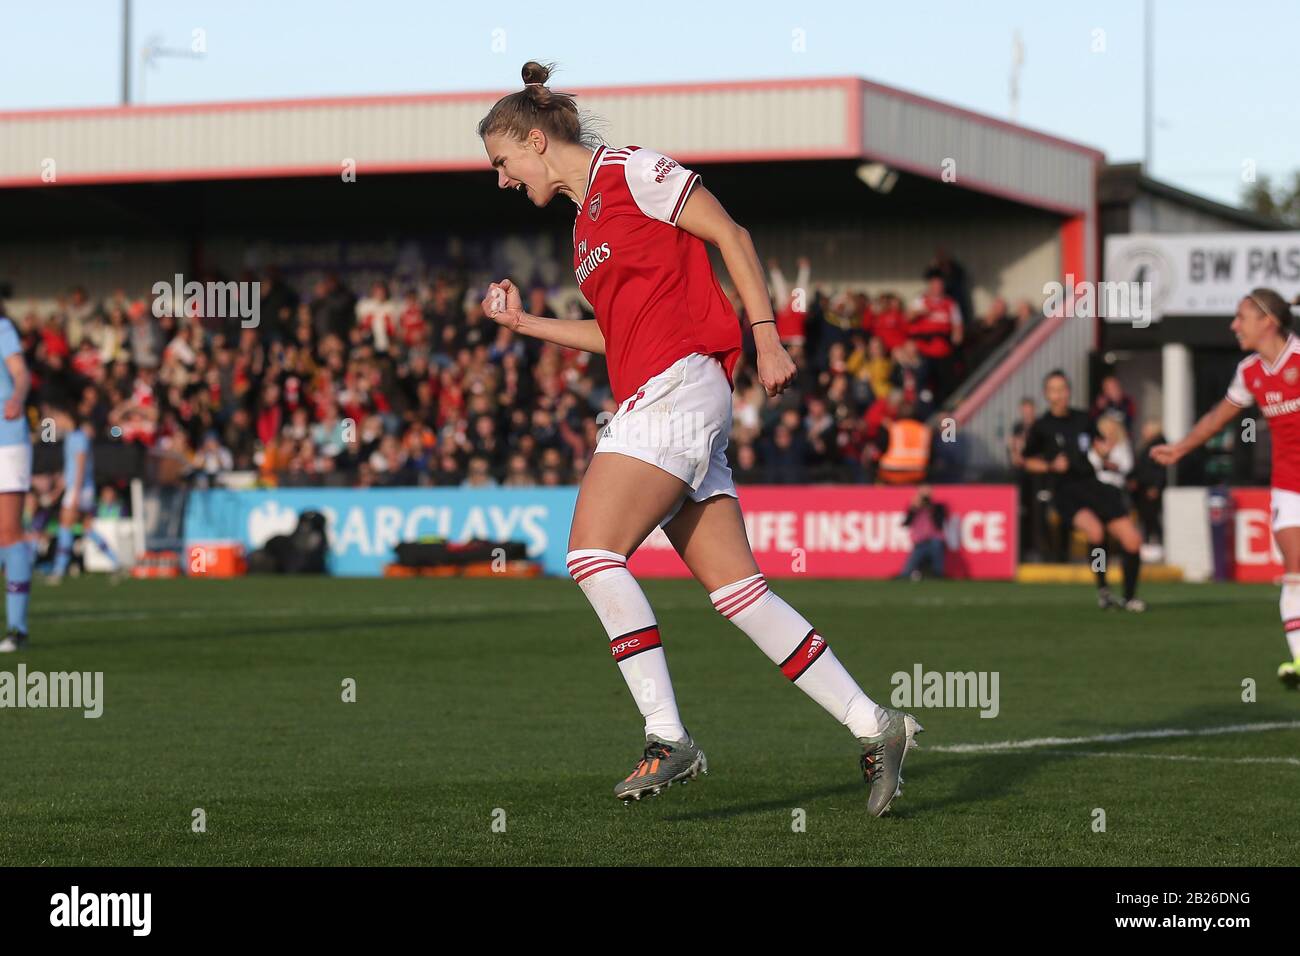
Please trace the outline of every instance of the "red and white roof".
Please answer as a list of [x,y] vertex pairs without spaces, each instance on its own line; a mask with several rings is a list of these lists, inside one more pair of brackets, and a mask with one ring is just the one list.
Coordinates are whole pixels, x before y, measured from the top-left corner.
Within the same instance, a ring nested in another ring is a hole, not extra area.
[[[1094,149],[920,96],[852,77],[572,89],[583,108],[604,118],[609,142],[646,144],[687,163],[853,158],[876,160],[919,175],[941,180],[946,159],[955,170],[958,185],[1074,216],[1092,215],[1096,168],[1104,157]],[[358,174],[488,169],[475,127],[502,91],[32,111],[0,112],[0,188],[63,184],[340,175],[347,161],[355,162]]]

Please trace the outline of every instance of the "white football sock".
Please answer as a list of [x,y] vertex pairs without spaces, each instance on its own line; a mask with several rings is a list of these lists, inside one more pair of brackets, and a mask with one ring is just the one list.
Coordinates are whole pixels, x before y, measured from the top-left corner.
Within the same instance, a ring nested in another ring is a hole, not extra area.
[[645,721],[645,732],[670,741],[684,740],[687,735],[680,718],[654,614],[639,585],[625,567],[626,557],[605,550],[586,549],[568,552],[566,560],[570,574],[593,606],[610,640],[611,652]]
[[886,718],[884,711],[865,694],[808,621],[769,589],[762,574],[756,574],[712,592],[709,597],[717,610],[746,633],[787,677],[858,737],[873,736],[882,728]]
[[1280,607],[1286,638],[1293,660],[1300,659],[1300,574],[1284,574],[1281,592]]

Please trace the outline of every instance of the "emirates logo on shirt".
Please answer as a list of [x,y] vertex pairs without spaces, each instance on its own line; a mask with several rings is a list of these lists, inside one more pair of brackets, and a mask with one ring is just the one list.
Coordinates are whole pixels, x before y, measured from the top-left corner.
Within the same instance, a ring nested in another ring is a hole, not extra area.
[[597,220],[601,209],[602,193],[597,193],[592,199],[589,204],[589,217],[593,222]]
[[608,243],[602,243],[582,258],[578,266],[575,270],[575,276],[580,286],[596,268],[610,257],[611,251]]
[[584,239],[579,242],[578,253],[580,258],[585,257],[587,253],[587,241],[588,240]]

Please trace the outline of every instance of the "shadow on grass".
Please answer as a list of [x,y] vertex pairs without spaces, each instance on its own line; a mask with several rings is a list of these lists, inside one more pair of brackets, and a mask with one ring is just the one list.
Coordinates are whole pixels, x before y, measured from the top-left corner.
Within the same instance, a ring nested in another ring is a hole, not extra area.
[[[1051,752],[1035,750],[996,751],[961,754],[940,753],[928,754],[923,750],[908,757],[903,795],[885,819],[905,819],[965,806],[974,806],[1024,793],[1039,772],[1069,761],[1086,758],[1082,750],[1102,748],[1117,754],[1146,751],[1153,747],[1190,740],[1231,740],[1240,735],[1229,734],[1192,737],[1156,737],[1092,744],[1065,744],[1053,747]],[[1113,733],[1138,733],[1174,728],[1192,730],[1209,727],[1300,720],[1300,713],[1279,706],[1251,705],[1247,715],[1239,704],[1196,707],[1156,723],[1118,728],[1113,724],[1093,720],[1081,726],[1075,736],[1094,736]],[[812,791],[801,791],[784,798],[743,803],[663,817],[666,822],[720,820],[784,810],[817,799],[850,795],[865,803],[866,793],[862,783],[848,783]],[[943,797],[926,799],[926,780],[948,774],[964,774],[958,787]],[[1158,762],[1154,762],[1148,780],[1159,781]],[[1080,754],[1069,753],[1071,747],[1080,747]],[[1264,732],[1286,734],[1285,730]]]
[[[1226,733],[1221,735],[1149,737],[1130,740],[1053,746],[1053,752],[1029,750],[981,752],[965,754],[937,754],[928,760],[923,756],[923,774],[968,763],[969,771],[960,787],[948,797],[930,801],[909,802],[909,808],[918,813],[955,807],[1013,795],[1023,789],[1027,780],[1044,768],[1066,761],[1081,759],[1083,748],[1102,749],[1118,754],[1147,750],[1152,747],[1192,740],[1231,740],[1242,735]],[[1094,721],[1082,725],[1074,736],[1097,736],[1106,734],[1155,732],[1174,728],[1194,731],[1211,727],[1298,720],[1300,713],[1279,706],[1249,705],[1249,711],[1243,711],[1243,705],[1218,704],[1189,709],[1157,723],[1117,728],[1114,724]],[[1158,779],[1158,770],[1154,768],[1148,780]],[[1080,754],[1069,753],[1071,747],[1080,747]],[[1284,734],[1289,731],[1277,730],[1264,732]]]

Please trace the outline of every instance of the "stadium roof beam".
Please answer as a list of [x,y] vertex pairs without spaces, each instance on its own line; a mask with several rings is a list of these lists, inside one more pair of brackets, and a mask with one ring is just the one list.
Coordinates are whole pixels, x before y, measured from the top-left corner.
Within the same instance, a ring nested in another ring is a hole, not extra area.
[[[1103,156],[1094,149],[911,93],[854,77],[576,89],[585,108],[605,118],[611,142],[636,138],[694,164],[795,159],[859,158],[1069,215],[1092,215],[1095,171]],[[359,173],[429,172],[486,169],[474,127],[501,91],[0,112],[0,188],[65,184],[340,175],[344,160],[355,160]]]

